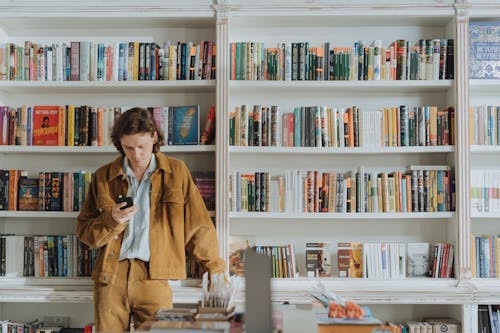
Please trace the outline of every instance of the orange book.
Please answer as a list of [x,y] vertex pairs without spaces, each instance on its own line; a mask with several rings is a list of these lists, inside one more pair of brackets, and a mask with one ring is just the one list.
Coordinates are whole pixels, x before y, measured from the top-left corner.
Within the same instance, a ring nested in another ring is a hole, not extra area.
[[11,211],[15,211],[17,210],[18,188],[18,184],[20,173],[20,171],[15,169],[11,169],[10,171],[9,169],[9,179],[8,200],[8,210]]
[[347,109],[348,119],[348,147],[354,147],[354,141],[355,137],[354,130],[354,110],[353,108],[349,108]]
[[203,125],[201,134],[200,139],[200,144],[204,145],[209,144],[211,143],[214,138],[215,130],[215,106],[211,106],[208,114],[204,124]]
[[99,146],[103,146],[104,137],[103,136],[103,129],[104,131],[103,124],[103,115],[104,111],[102,107],[98,107],[97,110],[97,145]]
[[58,146],[65,146],[66,136],[66,112],[65,107],[59,107],[58,130]]

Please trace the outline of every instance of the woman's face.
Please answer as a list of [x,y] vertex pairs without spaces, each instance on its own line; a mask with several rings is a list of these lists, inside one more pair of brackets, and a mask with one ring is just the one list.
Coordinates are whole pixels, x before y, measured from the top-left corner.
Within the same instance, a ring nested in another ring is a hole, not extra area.
[[157,140],[157,134],[155,131],[153,135],[149,133],[140,133],[122,136],[120,140],[123,150],[129,162],[130,167],[135,171],[138,170],[144,170],[148,167],[153,151],[153,147]]

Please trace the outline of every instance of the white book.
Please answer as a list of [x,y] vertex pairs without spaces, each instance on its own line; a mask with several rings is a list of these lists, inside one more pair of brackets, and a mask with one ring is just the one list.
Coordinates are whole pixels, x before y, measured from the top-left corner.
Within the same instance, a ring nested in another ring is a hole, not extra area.
[[89,81],[93,81],[97,80],[97,74],[96,76],[97,71],[98,55],[98,46],[99,45],[94,42],[90,42],[90,46],[89,73]]
[[119,56],[120,42],[117,42],[113,44],[113,48],[112,75],[112,79],[113,81],[117,81],[119,80],[118,76],[119,64]]
[[91,42],[87,41],[80,41],[80,56],[79,69],[80,81],[89,81],[90,61],[91,54],[90,51]]
[[328,115],[329,123],[329,127],[330,147],[337,147],[338,145],[338,141],[337,136],[338,138],[337,129],[337,110],[334,106],[333,108],[328,108],[327,113],[328,111],[329,117]]
[[429,270],[430,264],[429,260],[430,256],[430,250],[429,243],[425,242],[416,242],[412,243],[408,243],[406,246],[406,255],[407,261],[406,272],[408,277],[421,276],[427,276]]
[[24,236],[15,236],[11,235],[5,237],[6,247],[6,254],[5,277],[23,277],[24,246]]
[[337,113],[337,123],[337,133],[338,147],[345,147],[344,136],[344,124],[343,119],[345,111],[344,108],[340,108],[336,109]]
[[283,43],[282,46],[284,50],[284,80],[287,81],[291,81],[292,62],[291,55],[291,43],[287,42],[289,43]]
[[382,57],[381,53],[382,45],[382,41],[380,40],[375,40],[373,43],[374,48],[373,69],[373,80],[380,80],[381,78],[381,61]]

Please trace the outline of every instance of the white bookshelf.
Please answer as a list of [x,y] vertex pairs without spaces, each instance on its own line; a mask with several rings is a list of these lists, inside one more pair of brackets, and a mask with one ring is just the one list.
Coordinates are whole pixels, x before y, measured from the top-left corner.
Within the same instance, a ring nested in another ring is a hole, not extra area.
[[[191,147],[163,147],[162,151],[185,160],[192,171],[215,170],[217,175],[217,210],[211,214],[216,217],[221,253],[227,260],[230,234],[254,234],[258,243],[271,245],[291,241],[295,243],[299,268],[303,271],[306,241],[325,241],[333,245],[340,241],[447,241],[455,245],[455,277],[450,279],[420,279],[384,280],[327,278],[321,281],[345,298],[369,305],[383,319],[410,319],[428,315],[445,315],[461,319],[464,332],[477,333],[477,304],[500,303],[500,279],[471,279],[470,234],[483,231],[499,233],[500,213],[473,213],[470,208],[469,181],[470,170],[500,161],[500,148],[493,146],[469,146],[467,112],[469,103],[498,103],[499,80],[469,80],[467,62],[468,19],[500,18],[500,5],[495,1],[456,1],[428,0],[420,2],[388,0],[376,4],[368,0],[344,1],[289,1],[197,0],[188,2],[151,0],[141,2],[122,0],[118,7],[115,1],[68,2],[0,1],[0,41],[121,40],[215,40],[217,45],[217,81],[34,82],[0,81],[0,103],[7,105],[38,104],[172,105],[201,104],[203,120],[210,105],[217,105],[217,130],[216,145]],[[457,211],[437,213],[238,213],[229,211],[227,180],[232,171],[243,169],[326,169],[330,168],[349,169],[362,165],[368,168],[402,168],[412,164],[446,164],[454,167],[457,189]],[[235,147],[228,144],[228,113],[243,104],[279,105],[282,112],[301,105],[359,106],[361,110],[400,105],[437,105],[441,108],[455,106],[455,146],[376,148]],[[421,38],[455,38],[455,80],[433,81],[229,81],[229,42],[262,41],[269,45],[276,42],[307,41],[312,45],[329,40],[334,45],[347,46],[360,39],[368,42],[381,38],[384,46],[398,37],[414,42]],[[61,311],[71,316],[81,312],[90,322],[92,314],[92,282],[88,279],[59,279],[0,278],[0,318],[18,319],[23,310],[29,319],[41,311],[38,303],[44,303],[48,312]],[[0,168],[27,169],[32,172],[46,170],[91,170],[116,156],[114,147],[30,147],[0,146]],[[76,213],[50,212],[2,212],[0,216],[0,233],[74,232]],[[317,280],[300,277],[295,279],[272,279],[273,300],[300,303],[309,301],[308,293]],[[195,303],[201,294],[196,281],[187,284],[173,284],[174,303]],[[333,255],[332,266],[337,265]]]
[[[63,3],[59,1],[47,1],[42,4],[35,1],[0,1],[0,42],[14,42],[23,45],[26,40],[37,42],[79,41],[86,40],[99,42],[154,41],[161,45],[166,41],[182,42],[208,40],[217,41],[214,10],[209,1],[199,0],[183,2],[149,0],[138,3],[134,1],[74,1]],[[0,105],[88,105],[108,107],[200,105],[200,123],[206,118],[210,106],[216,104],[217,85],[215,80],[201,80],[177,81],[0,81]],[[70,317],[70,326],[79,327],[93,321],[93,281],[89,278],[48,278],[0,277],[0,319],[29,320],[47,315],[65,315]],[[0,146],[0,164],[2,169],[23,169],[33,175],[40,171],[61,171],[94,170],[99,166],[116,158],[118,154],[113,146],[97,147],[44,147]],[[75,234],[77,212],[28,212],[0,211],[0,233],[11,233],[23,235]],[[192,171],[216,170],[216,145],[201,146],[163,146],[160,151],[184,160]],[[188,280],[184,282],[171,281],[174,304],[196,303],[200,299],[201,291],[198,280]]]

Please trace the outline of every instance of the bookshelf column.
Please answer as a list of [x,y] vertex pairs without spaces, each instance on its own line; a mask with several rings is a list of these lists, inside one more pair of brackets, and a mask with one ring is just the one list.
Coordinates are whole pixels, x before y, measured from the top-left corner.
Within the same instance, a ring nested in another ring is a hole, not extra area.
[[468,53],[468,28],[469,24],[468,11],[468,6],[461,4],[455,4],[456,16],[455,63],[455,95],[457,115],[456,120],[456,133],[455,137],[456,161],[456,170],[455,174],[456,182],[456,210],[458,226],[458,241],[459,247],[458,260],[459,268],[458,273],[459,275],[458,280],[470,280],[471,276],[470,244],[469,240],[470,230],[470,193],[469,189],[470,181],[470,161],[468,112],[469,104],[468,86],[469,78]]
[[228,158],[228,149],[229,143],[227,138],[229,134],[228,123],[228,102],[229,66],[230,62],[229,58],[228,41],[228,13],[227,6],[223,5],[216,5],[216,27],[217,49],[216,66],[217,70],[216,101],[216,171],[216,177],[218,186],[216,186],[216,214],[217,228],[219,240],[220,255],[224,258],[228,259],[228,241],[229,237],[228,214],[228,190],[227,185],[229,163]]

